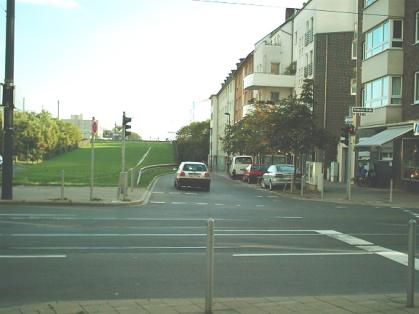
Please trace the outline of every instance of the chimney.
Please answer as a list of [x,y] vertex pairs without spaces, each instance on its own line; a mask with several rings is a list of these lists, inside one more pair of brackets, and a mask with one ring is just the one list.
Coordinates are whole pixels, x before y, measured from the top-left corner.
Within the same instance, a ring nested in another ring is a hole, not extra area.
[[294,9],[296,8],[286,8],[285,19],[285,20],[289,20],[294,14],[296,10]]

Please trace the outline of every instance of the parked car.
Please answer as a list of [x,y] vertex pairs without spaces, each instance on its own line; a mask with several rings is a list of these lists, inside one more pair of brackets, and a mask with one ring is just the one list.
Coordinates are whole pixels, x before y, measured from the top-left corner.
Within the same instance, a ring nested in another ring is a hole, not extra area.
[[234,178],[243,176],[244,171],[245,171],[247,166],[253,163],[252,157],[250,156],[234,156],[231,161],[231,163],[229,166],[229,173],[232,179],[236,179]]
[[182,162],[177,169],[174,184],[175,188],[179,190],[183,187],[196,188],[200,188],[210,192],[210,185],[211,181],[209,172],[207,167],[204,163],[198,162]]
[[[268,188],[272,191],[274,188],[282,185],[283,186],[291,183],[292,177],[294,173],[294,166],[289,164],[279,164],[275,165],[271,165],[263,175],[260,183],[262,188]],[[297,169],[295,180],[301,179],[301,172]],[[299,181],[296,181],[297,185],[300,185]]]
[[246,169],[243,174],[243,181],[248,183],[257,182],[261,179],[263,175],[266,171],[268,169],[269,165],[263,164],[252,164],[248,166],[247,165]]

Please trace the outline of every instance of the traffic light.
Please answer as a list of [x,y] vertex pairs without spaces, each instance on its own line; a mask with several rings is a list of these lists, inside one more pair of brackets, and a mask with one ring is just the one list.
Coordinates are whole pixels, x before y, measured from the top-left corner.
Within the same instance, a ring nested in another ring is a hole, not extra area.
[[347,147],[349,143],[349,133],[348,128],[346,125],[345,127],[341,128],[341,134],[340,141],[341,143],[346,145]]
[[128,136],[132,133],[127,129],[131,129],[131,125],[127,124],[130,122],[131,122],[132,118],[126,116],[124,111],[123,113],[123,121],[122,121],[124,133],[125,133],[125,136]]

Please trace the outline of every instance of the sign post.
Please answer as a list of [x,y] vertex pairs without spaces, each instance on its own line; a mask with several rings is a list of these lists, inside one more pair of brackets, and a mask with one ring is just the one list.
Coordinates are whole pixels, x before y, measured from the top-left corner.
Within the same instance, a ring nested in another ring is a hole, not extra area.
[[93,201],[93,196],[94,178],[94,151],[95,137],[97,133],[98,126],[98,122],[93,116],[92,120],[91,129],[91,167],[90,186],[90,201]]

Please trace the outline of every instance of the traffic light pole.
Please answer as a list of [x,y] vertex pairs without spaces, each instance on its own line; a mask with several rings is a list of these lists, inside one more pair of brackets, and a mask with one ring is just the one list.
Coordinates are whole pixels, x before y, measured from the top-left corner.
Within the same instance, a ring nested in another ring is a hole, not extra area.
[[347,199],[350,200],[351,200],[351,180],[352,158],[352,152],[351,154],[352,148],[352,137],[350,134],[348,137],[347,162]]
[[7,200],[13,199],[13,120],[14,98],[14,51],[15,7],[15,0],[7,0],[7,10],[6,33],[6,44],[5,67],[5,81],[3,85],[3,95],[2,104],[4,107],[4,124],[3,147],[2,194],[2,199]]

